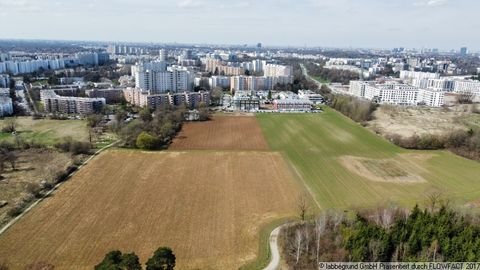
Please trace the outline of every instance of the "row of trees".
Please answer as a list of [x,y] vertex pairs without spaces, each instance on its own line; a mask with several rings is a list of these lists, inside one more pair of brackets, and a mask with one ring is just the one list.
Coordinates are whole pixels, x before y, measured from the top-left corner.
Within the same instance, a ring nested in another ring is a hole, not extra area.
[[359,74],[351,71],[346,70],[330,69],[324,68],[324,61],[318,65],[314,63],[306,63],[305,65],[308,71],[310,76],[322,78],[331,82],[337,83],[348,84],[352,80],[359,80]]
[[174,137],[181,129],[184,119],[185,108],[179,108],[165,107],[152,112],[151,108],[144,108],[139,113],[139,118],[132,121],[124,126],[118,127],[118,132],[124,143],[125,147],[142,149],[147,150],[153,150],[160,149],[168,145]]
[[461,130],[453,131],[445,135],[428,134],[420,135],[415,135],[408,137],[403,137],[399,135],[388,135],[385,137],[393,143],[401,147],[409,149],[428,150],[447,149],[459,155],[472,159],[480,160],[480,130],[475,130],[471,129],[467,131]]
[[[142,270],[142,266],[138,257],[135,253],[128,253],[122,254],[121,251],[116,250],[108,253],[106,255],[102,262],[95,266],[94,270]],[[176,262],[176,258],[173,252],[170,248],[166,247],[161,247],[155,251],[153,255],[146,263],[146,270],[174,270]]]
[[331,107],[357,122],[364,122],[369,121],[373,119],[373,114],[376,109],[378,105],[369,101],[359,99],[351,96],[341,95],[329,95],[329,104]]
[[480,227],[478,217],[462,215],[437,202],[432,207],[422,210],[417,206],[410,211],[394,208],[383,208],[356,214],[355,218],[347,218],[343,212],[326,212],[314,220],[288,227],[283,231],[282,236],[284,257],[288,265],[293,269],[313,269],[318,266],[318,262],[341,261],[357,262],[380,261],[386,262],[417,261],[480,261]]

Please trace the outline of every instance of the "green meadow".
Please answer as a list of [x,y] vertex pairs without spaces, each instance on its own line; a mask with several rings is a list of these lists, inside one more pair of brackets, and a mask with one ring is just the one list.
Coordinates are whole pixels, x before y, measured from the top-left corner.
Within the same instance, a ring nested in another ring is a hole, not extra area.
[[480,163],[457,156],[447,151],[412,151],[399,148],[337,112],[327,108],[324,113],[316,114],[261,114],[257,116],[271,149],[282,153],[289,162],[292,170],[304,183],[322,209],[356,209],[390,205],[409,206],[426,203],[429,195],[438,194],[457,205],[464,205],[472,201],[480,202]]

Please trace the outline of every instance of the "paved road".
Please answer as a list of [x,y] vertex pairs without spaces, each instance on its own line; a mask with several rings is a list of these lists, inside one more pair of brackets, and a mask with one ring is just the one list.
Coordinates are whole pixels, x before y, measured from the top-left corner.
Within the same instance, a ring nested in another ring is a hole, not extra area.
[[308,73],[308,71],[304,65],[305,64],[300,64],[302,71],[303,75],[308,79],[312,81],[317,84],[318,87],[321,88],[323,84],[311,77]]
[[283,225],[274,229],[270,235],[269,242],[271,254],[271,258],[272,258],[268,266],[262,270],[277,270],[280,264],[280,254],[278,244],[278,238],[280,231],[284,225]]

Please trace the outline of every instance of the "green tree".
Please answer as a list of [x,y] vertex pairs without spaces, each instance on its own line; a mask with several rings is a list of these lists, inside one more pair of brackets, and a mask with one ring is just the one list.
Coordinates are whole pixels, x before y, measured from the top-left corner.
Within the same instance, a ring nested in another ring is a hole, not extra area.
[[151,135],[144,131],[143,130],[138,136],[136,140],[136,145],[139,149],[148,150],[153,150],[157,148],[158,142],[157,138]]
[[142,270],[141,264],[140,264],[138,256],[134,253],[128,253],[122,255],[122,260],[121,265],[122,269],[127,270]]
[[102,262],[95,266],[94,270],[142,270],[141,265],[138,256],[134,253],[121,254],[123,253],[117,249],[106,254]]
[[122,262],[122,254],[119,250],[115,250],[106,254],[102,262],[95,266],[94,270],[122,270],[120,266]]
[[147,261],[146,266],[146,270],[173,270],[175,267],[176,258],[173,252],[170,248],[166,247],[161,247],[155,251],[153,257],[152,257]]

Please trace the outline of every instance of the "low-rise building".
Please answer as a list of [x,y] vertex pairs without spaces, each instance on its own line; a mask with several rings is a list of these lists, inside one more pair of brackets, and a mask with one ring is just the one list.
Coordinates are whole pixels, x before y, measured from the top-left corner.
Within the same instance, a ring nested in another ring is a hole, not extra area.
[[79,114],[87,114],[98,113],[102,110],[106,103],[105,98],[88,98],[74,97],[60,96],[56,94],[54,90],[42,90],[40,93],[42,102],[44,107],[45,111],[52,113]]
[[123,89],[117,88],[113,89],[94,89],[88,90],[85,92],[88,97],[93,98],[105,98],[107,104],[108,103],[117,103],[122,101],[123,97]]
[[277,100],[273,101],[274,110],[281,111],[311,111],[313,103],[313,102],[310,101],[305,99],[281,99]]
[[252,94],[252,91],[237,91],[234,96],[232,102],[233,109],[239,111],[258,111],[260,108],[260,100],[258,96]]
[[320,104],[324,103],[324,99],[322,95],[316,93],[310,90],[299,90],[298,93],[299,98],[302,99],[308,100],[315,104]]

